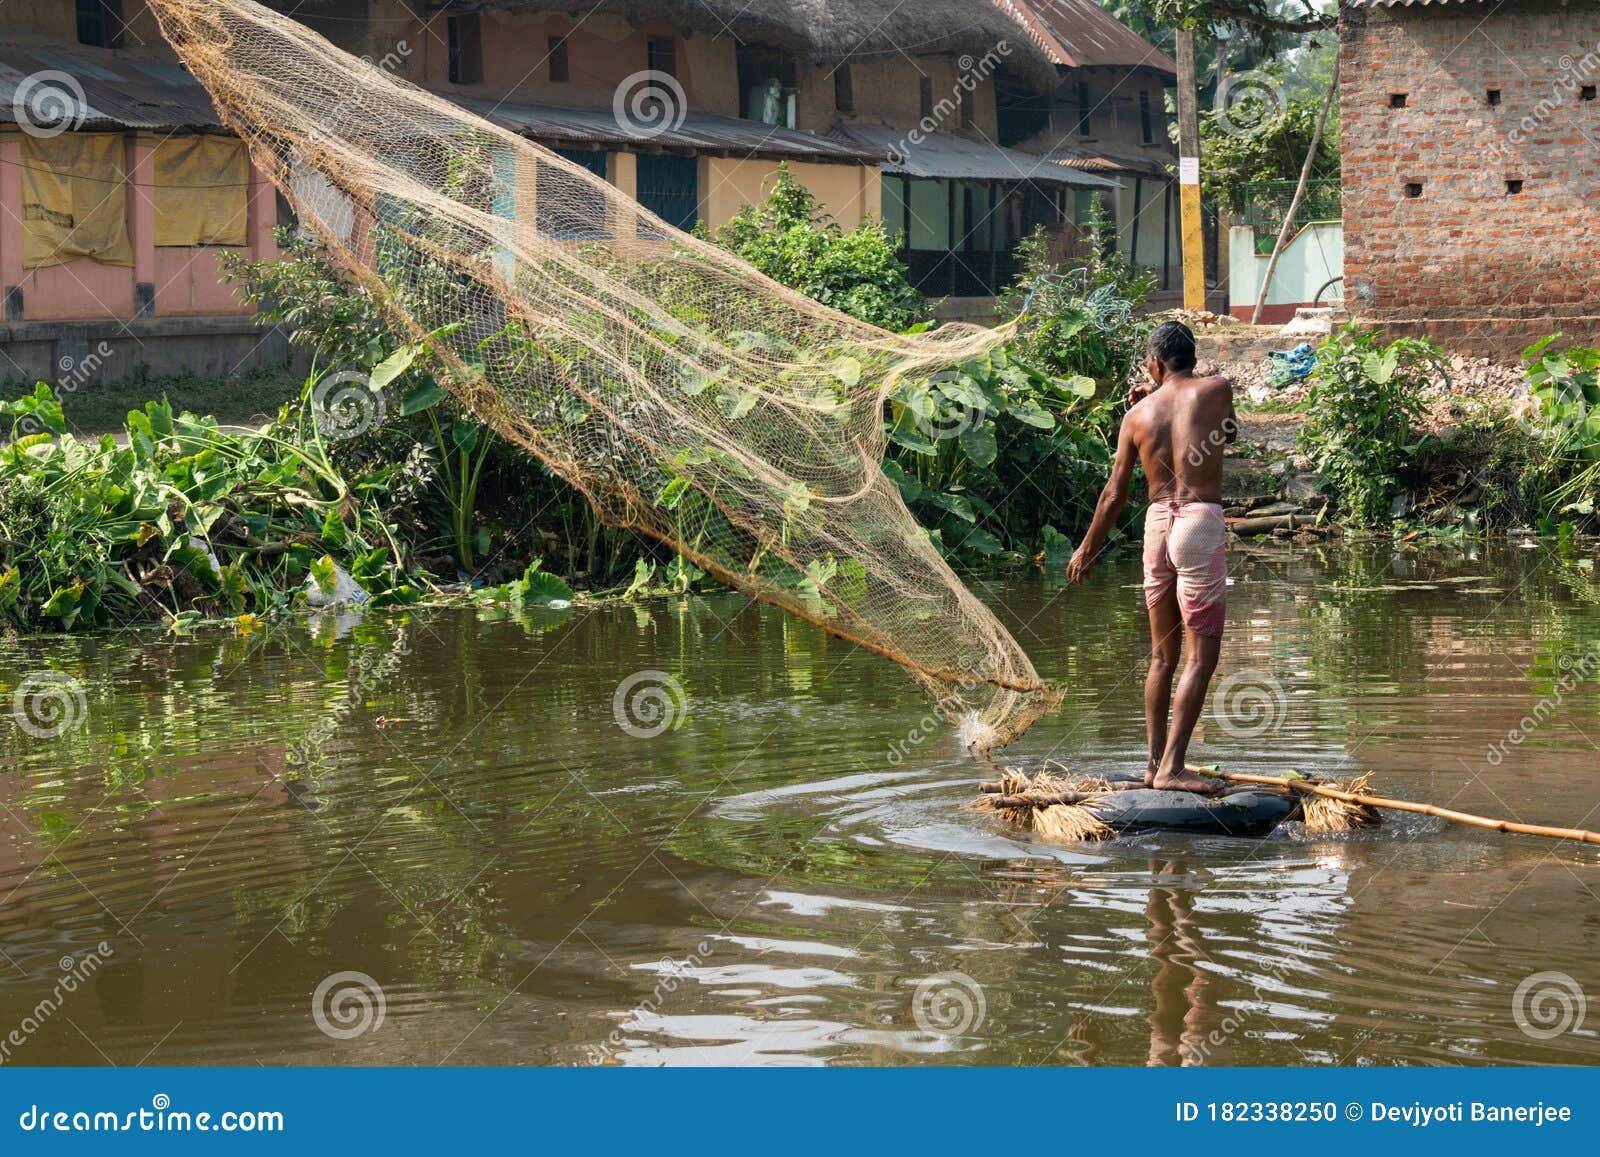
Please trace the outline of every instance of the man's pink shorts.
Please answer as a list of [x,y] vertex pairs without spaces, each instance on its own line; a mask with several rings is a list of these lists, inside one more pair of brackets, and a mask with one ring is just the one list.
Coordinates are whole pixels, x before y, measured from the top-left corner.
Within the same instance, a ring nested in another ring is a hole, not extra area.
[[1182,622],[1195,634],[1219,638],[1224,634],[1226,603],[1226,528],[1221,506],[1214,503],[1159,501],[1151,505],[1146,515],[1144,547],[1144,590],[1147,607],[1157,604],[1175,586]]

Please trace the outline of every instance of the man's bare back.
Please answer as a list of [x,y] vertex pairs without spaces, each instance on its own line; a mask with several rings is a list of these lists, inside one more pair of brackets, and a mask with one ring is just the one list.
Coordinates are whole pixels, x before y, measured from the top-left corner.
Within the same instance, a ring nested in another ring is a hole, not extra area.
[[1220,503],[1223,449],[1236,438],[1232,384],[1227,377],[1169,373],[1160,385],[1130,409],[1123,423],[1139,456],[1147,481],[1151,501]]
[[[1136,388],[1121,426],[1111,477],[1101,494],[1093,521],[1068,565],[1068,577],[1077,584],[1086,581],[1128,495],[1135,459],[1143,466],[1152,500],[1145,516],[1144,591],[1151,626],[1152,658],[1144,688],[1149,754],[1144,783],[1153,788],[1215,794],[1222,784],[1187,771],[1184,759],[1219,657],[1226,610],[1226,528],[1220,504],[1223,453],[1237,435],[1231,382],[1223,376],[1196,376],[1193,332],[1180,323],[1167,322],[1152,333],[1147,367],[1153,386]],[[1189,655],[1174,699],[1172,684],[1182,645]]]

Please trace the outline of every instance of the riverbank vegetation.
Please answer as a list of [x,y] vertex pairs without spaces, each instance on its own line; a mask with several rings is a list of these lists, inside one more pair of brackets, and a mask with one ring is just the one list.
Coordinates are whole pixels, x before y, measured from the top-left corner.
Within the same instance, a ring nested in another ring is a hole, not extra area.
[[[74,438],[58,396],[46,385],[0,406],[0,619],[14,630],[71,629],[163,620],[180,631],[200,620],[231,618],[244,625],[292,608],[346,600],[402,604],[448,591],[505,601],[570,602],[572,589],[629,596],[685,591],[710,580],[657,544],[601,524],[585,500],[529,454],[483,427],[439,383],[427,343],[412,345],[306,241],[285,233],[282,261],[227,267],[264,322],[285,326],[316,366],[296,397],[255,429],[234,429],[155,400],[131,411],[118,437]],[[1088,521],[1108,472],[1127,383],[1142,366],[1150,279],[1117,256],[1104,218],[1094,216],[1078,253],[1061,260],[1041,231],[1020,247],[1021,275],[1003,298],[1025,314],[1011,341],[927,381],[901,382],[885,403],[886,471],[941,552],[962,568],[1062,560]],[[1298,446],[1333,517],[1355,529],[1381,529],[1412,513],[1401,499],[1449,469],[1471,479],[1473,493],[1451,507],[1457,531],[1524,521],[1551,532],[1591,526],[1600,458],[1596,352],[1546,343],[1529,352],[1529,394],[1522,411],[1487,409],[1448,434],[1422,429],[1421,389],[1445,365],[1439,351],[1420,341],[1384,343],[1347,329],[1322,343]],[[770,200],[712,235],[782,281],[873,323],[922,328],[933,311],[909,283],[892,238],[873,222],[846,232],[821,214],[805,189],[784,174]],[[1136,503],[1123,530],[1137,531]]]

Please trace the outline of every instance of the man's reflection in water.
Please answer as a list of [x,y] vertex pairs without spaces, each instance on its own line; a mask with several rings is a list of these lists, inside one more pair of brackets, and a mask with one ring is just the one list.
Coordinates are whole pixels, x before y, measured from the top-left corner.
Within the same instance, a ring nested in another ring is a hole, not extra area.
[[[1158,964],[1152,983],[1154,1003],[1148,1019],[1151,1029],[1148,1066],[1227,1065],[1232,1063],[1231,1031],[1237,1024],[1219,1005],[1228,983],[1196,963],[1209,961],[1209,954],[1194,912],[1195,890],[1186,887],[1157,885],[1150,889],[1146,910],[1150,956]],[[1149,861],[1153,878],[1179,876],[1186,871],[1183,865],[1170,861]]]

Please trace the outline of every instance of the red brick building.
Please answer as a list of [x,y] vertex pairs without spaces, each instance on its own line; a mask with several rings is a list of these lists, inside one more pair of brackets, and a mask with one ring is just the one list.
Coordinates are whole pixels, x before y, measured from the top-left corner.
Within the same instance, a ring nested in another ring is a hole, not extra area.
[[1342,0],[1340,16],[1345,299],[1356,318],[1395,333],[1426,334],[1455,349],[1513,361],[1530,341],[1553,331],[1600,344],[1600,105],[1600,3],[1542,0]]

